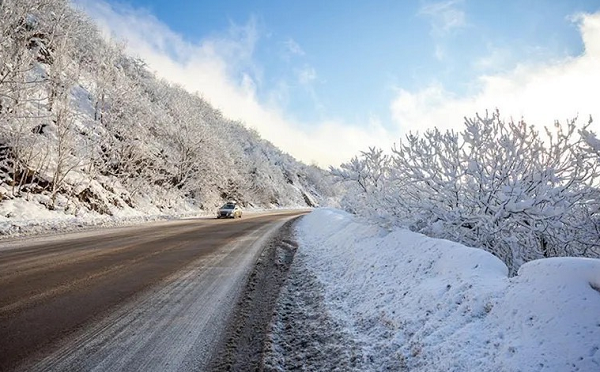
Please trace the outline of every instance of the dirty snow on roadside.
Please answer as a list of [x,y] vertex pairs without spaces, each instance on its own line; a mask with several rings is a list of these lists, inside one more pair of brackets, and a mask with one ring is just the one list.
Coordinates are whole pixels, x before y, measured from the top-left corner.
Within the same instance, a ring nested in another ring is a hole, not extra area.
[[[515,277],[508,278],[506,266],[498,259],[485,251],[399,229],[388,231],[365,223],[342,211],[331,209],[319,209],[301,219],[296,229],[299,248],[290,272],[290,277],[279,301],[269,364],[275,369],[284,369],[286,358],[298,360],[306,357],[306,350],[323,350],[351,369],[370,370],[466,371],[600,371],[600,260],[577,258],[556,258],[533,261],[523,265]],[[294,344],[289,335],[295,331],[285,323],[302,321],[302,317],[309,319],[325,319],[321,327],[303,326],[309,344]],[[302,370],[319,370],[332,364],[321,364],[319,353],[314,351]],[[300,308],[281,312],[290,302]],[[294,279],[313,278],[305,283]]]
[[358,346],[348,332],[343,320],[333,316],[327,307],[324,297],[324,287],[307,265],[305,261],[307,257],[303,252],[296,251],[286,282],[282,288],[274,311],[274,315],[267,333],[267,338],[265,348],[264,371],[336,371],[345,372],[365,370],[360,350]]

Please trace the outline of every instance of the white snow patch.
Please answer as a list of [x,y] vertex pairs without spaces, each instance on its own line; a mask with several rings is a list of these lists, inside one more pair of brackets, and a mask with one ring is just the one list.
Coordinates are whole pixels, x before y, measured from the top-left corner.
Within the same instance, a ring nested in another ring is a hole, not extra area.
[[[112,216],[103,215],[83,208],[60,207],[54,210],[47,209],[50,202],[49,196],[41,194],[30,195],[29,200],[21,198],[3,200],[0,204],[0,239],[7,238],[11,239],[20,236],[61,233],[86,229],[113,226],[133,225],[152,221],[167,220],[189,217],[205,216],[209,214],[192,206],[182,207],[172,214],[162,213],[157,208],[153,209],[149,207],[136,209],[130,208],[114,208]],[[59,205],[69,204],[62,200],[64,196],[58,194]]]
[[437,371],[600,371],[600,260],[579,258],[556,258],[533,261],[522,266],[515,278],[509,278],[505,264],[488,252],[448,241],[430,238],[400,228],[389,231],[357,221],[352,215],[333,209],[318,209],[303,218],[297,226],[300,247],[318,278],[325,286],[326,303],[333,316],[339,319],[362,347],[364,355],[380,370],[399,364],[410,370]]

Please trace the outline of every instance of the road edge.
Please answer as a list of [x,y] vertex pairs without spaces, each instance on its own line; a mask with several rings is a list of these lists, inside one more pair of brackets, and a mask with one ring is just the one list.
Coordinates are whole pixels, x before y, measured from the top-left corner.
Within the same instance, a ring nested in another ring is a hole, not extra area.
[[274,313],[281,289],[285,283],[298,246],[294,234],[294,226],[303,216],[298,216],[284,223],[276,235],[271,238],[259,256],[236,305],[229,318],[227,329],[220,342],[216,345],[214,354],[209,363],[209,371],[250,371],[263,369],[264,346],[267,341],[267,333]]

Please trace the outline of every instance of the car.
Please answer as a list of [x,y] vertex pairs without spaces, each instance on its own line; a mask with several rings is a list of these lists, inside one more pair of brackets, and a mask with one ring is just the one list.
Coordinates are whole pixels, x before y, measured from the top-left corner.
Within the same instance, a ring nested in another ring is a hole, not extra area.
[[238,204],[235,202],[228,202],[222,206],[217,212],[217,218],[241,218],[242,216],[242,211]]

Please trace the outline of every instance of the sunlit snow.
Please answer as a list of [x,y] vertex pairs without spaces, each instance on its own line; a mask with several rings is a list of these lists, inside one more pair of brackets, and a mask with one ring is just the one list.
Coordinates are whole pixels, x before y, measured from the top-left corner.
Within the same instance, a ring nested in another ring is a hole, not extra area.
[[317,277],[325,286],[327,306],[332,315],[342,322],[361,347],[364,359],[371,359],[373,368],[383,370],[388,366],[401,365],[410,370],[437,371],[600,371],[600,260],[581,258],[556,258],[537,260],[524,264],[514,278],[508,278],[506,265],[488,252],[448,241],[430,238],[399,228],[389,231],[361,222],[351,215],[335,209],[319,209],[302,219],[297,229],[300,248]]

